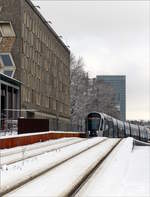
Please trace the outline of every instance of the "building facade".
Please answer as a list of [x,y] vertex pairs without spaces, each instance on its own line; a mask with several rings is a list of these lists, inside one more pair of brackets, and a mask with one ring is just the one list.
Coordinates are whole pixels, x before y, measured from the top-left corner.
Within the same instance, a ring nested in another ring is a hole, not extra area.
[[116,106],[119,111],[120,111],[121,119],[121,120],[125,121],[126,119],[126,76],[118,75],[98,75],[97,77],[96,75],[96,80],[101,80],[110,85],[111,85],[116,95]]
[[[22,82],[21,95],[21,109],[25,109],[21,116],[28,118],[48,118],[50,121],[50,129],[65,129],[70,123],[70,52],[68,49],[56,33],[50,26],[37,9],[33,5],[30,0],[0,0],[0,20],[1,32],[7,32],[8,28],[1,25],[7,22],[10,22],[15,34],[15,41],[11,49],[11,55],[13,59],[15,65],[15,69],[14,78]],[[2,55],[5,51],[4,47],[0,48],[0,52]]]

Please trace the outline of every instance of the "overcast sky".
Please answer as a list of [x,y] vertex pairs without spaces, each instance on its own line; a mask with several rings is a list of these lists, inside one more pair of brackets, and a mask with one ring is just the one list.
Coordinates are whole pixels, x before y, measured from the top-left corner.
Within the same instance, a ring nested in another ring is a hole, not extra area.
[[65,44],[70,46],[70,49],[76,57],[82,56],[86,65],[85,69],[89,74],[90,77],[94,77],[97,75],[103,75],[107,74],[114,75],[126,75],[126,85],[127,115],[126,113],[127,119],[150,119],[150,54],[150,10],[150,1],[72,1],[52,1],[46,0],[36,1],[34,0],[33,3],[42,7],[39,10],[46,19],[52,22],[51,26],[57,33],[59,35],[63,36],[63,40]]

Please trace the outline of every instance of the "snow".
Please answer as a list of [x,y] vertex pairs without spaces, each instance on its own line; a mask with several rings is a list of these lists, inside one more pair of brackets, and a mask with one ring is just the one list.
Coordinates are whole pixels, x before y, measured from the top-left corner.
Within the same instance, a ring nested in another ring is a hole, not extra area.
[[6,131],[0,130],[0,139],[4,138],[5,137],[16,136],[18,132],[16,131]]
[[[133,146],[133,138],[127,138],[122,140],[119,144],[90,178],[88,182],[84,184],[83,188],[76,194],[76,197],[125,197],[146,197],[150,196],[150,146]],[[98,146],[88,150],[87,152],[77,156],[71,160],[37,178],[31,181],[17,190],[12,191],[8,196],[22,197],[33,196],[54,196],[63,196],[67,193],[69,188],[75,184],[79,179],[83,177],[83,174],[91,168],[94,162],[108,150],[108,146],[112,145],[114,139],[109,139],[109,143],[102,142],[103,146],[99,145]],[[82,142],[63,148],[58,149],[49,153],[45,152],[44,154],[10,165],[4,165],[0,171],[1,180],[1,184],[0,186],[2,191],[34,175],[57,164],[62,161],[80,152],[86,148],[91,146],[103,140],[104,138],[97,137],[92,139],[84,140],[82,138]],[[40,147],[39,142],[36,147]],[[62,138],[59,143],[63,142]],[[30,145],[29,149],[34,145]],[[60,140],[54,140],[58,142]],[[20,148],[16,148],[15,151]]]
[[[0,139],[12,138],[30,136],[36,135],[40,135],[52,133],[56,133],[61,134],[61,133],[72,134],[78,133],[78,132],[64,131],[51,131],[39,132],[33,133],[19,134],[18,136],[17,132],[13,131],[14,132],[0,132]],[[84,133],[84,132],[79,132],[81,133],[85,134]]]
[[[68,196],[68,192],[70,191],[70,188],[74,187],[82,178],[88,172],[105,156],[116,143],[119,139],[110,139],[103,142],[83,153],[55,168],[38,178],[37,178],[30,182],[13,192],[12,191],[10,195],[7,196],[13,196],[17,197],[26,196],[24,197],[31,196]],[[89,139],[87,143],[91,143]],[[42,188],[41,186],[42,183]]]
[[30,145],[20,146],[8,149],[0,149],[0,156],[3,157],[1,156],[6,156],[10,155],[15,154],[21,151],[21,153],[23,149],[27,149],[25,150],[27,151],[40,148],[51,145],[59,143],[69,141],[67,140],[77,139],[75,138],[59,138],[61,139],[51,140],[47,140],[49,141],[35,143]]
[[150,147],[135,147],[133,154],[133,156],[130,156],[129,160],[129,164],[126,175],[125,176],[123,181],[122,182],[122,188],[120,188],[119,194],[123,193],[127,196],[133,196],[133,194],[140,197],[142,196],[147,197],[145,196],[150,196]]
[[139,197],[146,197],[150,196],[150,147],[135,146],[133,150],[131,144],[130,139],[123,142],[125,146],[118,146],[116,150],[107,159],[100,168],[96,171],[92,177],[79,192],[75,197],[93,196],[112,197]]
[[2,150],[0,153],[1,157],[0,166],[4,164],[9,164],[18,161],[22,159],[24,159],[38,155],[44,153],[56,150],[56,149],[60,149],[62,147],[76,143],[81,141],[84,139],[76,138],[67,138],[69,139],[57,140],[51,140],[47,142],[43,143],[37,143],[34,145],[27,146],[23,146],[19,148],[11,148],[14,150],[9,150],[11,149],[4,151]]
[[8,166],[6,170],[2,169],[0,171],[1,180],[0,184],[1,188],[1,191],[5,191],[5,190],[26,180],[46,170],[47,169],[51,168],[55,165],[65,160],[73,155],[77,154],[82,151],[91,146],[101,141],[106,138],[93,138],[89,140],[87,144],[87,140],[83,139],[81,143],[71,145],[67,147],[57,149],[51,152],[45,152],[44,154],[28,159],[24,160]]

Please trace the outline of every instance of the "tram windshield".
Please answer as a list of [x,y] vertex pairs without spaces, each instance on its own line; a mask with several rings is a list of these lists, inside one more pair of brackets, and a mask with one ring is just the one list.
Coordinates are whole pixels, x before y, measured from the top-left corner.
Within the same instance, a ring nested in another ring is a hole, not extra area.
[[100,120],[101,119],[94,117],[96,118],[92,117],[94,118],[88,118],[88,130],[90,131],[95,130],[99,130]]

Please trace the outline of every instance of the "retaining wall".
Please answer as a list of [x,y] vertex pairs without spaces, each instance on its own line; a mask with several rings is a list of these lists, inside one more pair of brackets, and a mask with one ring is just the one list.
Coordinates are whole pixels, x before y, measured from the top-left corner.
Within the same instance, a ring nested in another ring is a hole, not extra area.
[[69,137],[80,137],[84,138],[85,137],[85,133],[73,132],[43,132],[41,133],[27,134],[11,136],[3,137],[0,138],[0,149],[4,149],[11,148],[18,146],[21,146],[35,143],[40,142],[46,141],[51,139],[55,139]]

